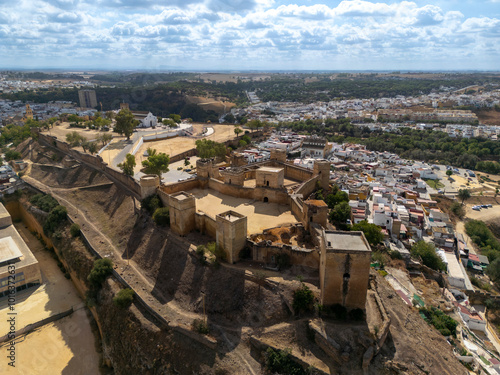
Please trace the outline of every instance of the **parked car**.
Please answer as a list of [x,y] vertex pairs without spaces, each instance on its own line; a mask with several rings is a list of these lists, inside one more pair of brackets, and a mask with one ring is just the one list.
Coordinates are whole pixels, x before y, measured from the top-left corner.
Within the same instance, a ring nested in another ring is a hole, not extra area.
[[487,204],[483,204],[482,206],[481,204],[481,208],[488,208],[488,205]]
[[478,211],[482,210],[481,209],[481,207],[477,206],[473,206],[472,209]]
[[493,207],[492,204],[488,204],[488,206],[487,204],[488,208],[492,208]]

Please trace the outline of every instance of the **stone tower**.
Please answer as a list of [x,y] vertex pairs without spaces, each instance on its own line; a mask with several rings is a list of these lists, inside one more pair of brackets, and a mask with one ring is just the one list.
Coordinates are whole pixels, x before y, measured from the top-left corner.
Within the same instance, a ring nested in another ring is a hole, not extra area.
[[303,203],[304,220],[303,221],[305,229],[309,230],[310,223],[315,223],[319,224],[324,228],[326,228],[327,221],[329,208],[327,204],[322,200],[308,200]]
[[216,244],[225,251],[228,263],[235,263],[239,258],[239,252],[246,246],[247,232],[247,217],[234,211],[226,211],[216,216]]
[[198,178],[211,178],[210,174],[212,166],[212,160],[210,159],[198,159],[196,162],[196,170]]
[[195,229],[195,221],[196,203],[195,198],[192,194],[183,191],[176,193],[169,196],[170,224],[172,230],[182,236],[186,235]]
[[33,113],[31,108],[29,104],[26,104],[26,109],[25,120],[32,119],[33,119]]
[[272,149],[270,152],[270,159],[282,162],[286,162],[286,156],[287,158],[286,150],[278,149]]
[[364,310],[369,282],[369,278],[371,255],[371,250],[370,246],[362,232],[323,231],[321,243],[320,266],[320,276],[321,304],[326,306],[339,304],[345,307],[349,310],[358,308]]
[[330,168],[330,162],[326,161],[315,161],[313,170],[314,174],[319,176],[319,180],[321,185],[321,187],[324,191],[328,191],[329,190]]

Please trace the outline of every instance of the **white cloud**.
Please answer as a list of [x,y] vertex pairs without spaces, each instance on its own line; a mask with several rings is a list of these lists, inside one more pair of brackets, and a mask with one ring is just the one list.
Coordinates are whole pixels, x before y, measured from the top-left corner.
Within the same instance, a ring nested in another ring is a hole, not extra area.
[[[370,67],[371,63],[386,61],[387,69],[394,60],[414,64],[428,60],[441,61],[444,66],[450,59],[470,56],[488,61],[492,68],[497,68],[496,63],[500,58],[500,19],[493,17],[469,17],[459,7],[449,12],[431,3],[420,5],[410,1],[391,2],[354,0],[340,2],[336,7],[323,4],[300,5],[292,3],[276,6],[273,1],[263,0],[171,0],[166,7],[156,0],[22,0],[19,4],[5,2],[0,11],[0,54],[19,54],[20,58],[35,49],[38,56],[65,56],[56,45],[71,45],[65,60],[70,61],[74,56],[91,57],[108,52],[120,57],[120,61],[134,63],[144,51],[151,50],[151,60],[177,56],[181,65],[186,55],[189,61],[200,61],[200,68],[206,68],[203,58],[215,62],[219,57],[224,65],[257,64],[261,67],[270,64],[276,68],[280,64],[313,64],[317,67],[331,66],[331,61],[347,64],[343,67],[360,66]],[[168,48],[175,43],[175,49]],[[12,45],[18,45],[14,51]]]

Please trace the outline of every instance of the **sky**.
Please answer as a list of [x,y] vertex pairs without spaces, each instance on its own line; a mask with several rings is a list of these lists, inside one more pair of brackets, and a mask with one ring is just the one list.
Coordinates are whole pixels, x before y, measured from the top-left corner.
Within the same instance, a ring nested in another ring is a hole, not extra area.
[[125,69],[168,70],[368,70],[500,70],[500,0],[375,1],[353,0],[345,1],[283,0],[10,0],[0,0],[0,69],[27,69],[55,68],[120,70]]

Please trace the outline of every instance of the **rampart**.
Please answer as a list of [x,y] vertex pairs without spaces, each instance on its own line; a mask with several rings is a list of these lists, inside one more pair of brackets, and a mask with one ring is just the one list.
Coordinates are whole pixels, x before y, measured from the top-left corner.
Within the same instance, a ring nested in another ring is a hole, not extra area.
[[142,198],[141,188],[139,183],[132,177],[126,175],[121,172],[109,167],[109,165],[103,161],[102,157],[79,152],[71,148],[67,143],[59,141],[56,137],[41,133],[38,133],[39,142],[62,152],[70,156],[80,162],[92,168],[100,171],[113,181],[118,183],[127,189],[127,191],[138,199]]

